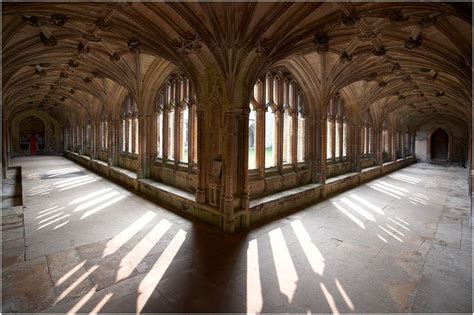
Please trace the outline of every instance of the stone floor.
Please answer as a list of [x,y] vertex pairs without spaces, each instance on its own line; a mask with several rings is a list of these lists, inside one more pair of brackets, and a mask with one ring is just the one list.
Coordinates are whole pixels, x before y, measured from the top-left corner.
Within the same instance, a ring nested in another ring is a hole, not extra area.
[[341,194],[294,214],[244,233],[224,235],[212,227],[180,217],[61,157],[17,158],[14,163],[22,166],[25,236],[17,242],[25,246],[25,261],[19,261],[3,268],[3,311],[42,312],[290,312],[472,312],[471,230],[468,224],[470,202],[468,198],[466,173],[465,169],[424,164],[416,164]]

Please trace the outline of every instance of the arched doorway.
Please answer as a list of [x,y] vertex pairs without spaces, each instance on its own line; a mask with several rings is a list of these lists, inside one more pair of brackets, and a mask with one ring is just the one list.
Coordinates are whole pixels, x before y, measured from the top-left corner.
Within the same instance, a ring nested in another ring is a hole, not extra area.
[[19,133],[19,137],[21,154],[28,155],[30,154],[30,138],[34,135],[37,140],[37,152],[42,153],[45,148],[45,127],[43,121],[39,118],[35,116],[29,116],[21,120],[20,124]]
[[437,160],[446,161],[448,158],[448,152],[449,136],[443,129],[439,128],[432,134],[431,139],[431,159],[433,160]]

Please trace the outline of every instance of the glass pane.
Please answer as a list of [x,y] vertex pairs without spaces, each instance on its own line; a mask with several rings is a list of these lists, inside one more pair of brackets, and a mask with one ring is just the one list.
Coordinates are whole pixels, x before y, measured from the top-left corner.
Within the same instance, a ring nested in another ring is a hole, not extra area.
[[135,148],[134,153],[137,154],[139,153],[139,122],[137,118],[135,118]]
[[127,152],[131,153],[132,151],[132,120],[130,117],[128,120],[128,127],[127,129],[128,135]]
[[305,120],[303,117],[299,115],[298,118],[298,132],[297,157],[297,161],[299,162],[304,161],[305,157],[304,155],[305,151]]
[[265,114],[265,168],[271,167],[276,165],[276,148],[275,150],[276,142],[276,137],[275,114],[269,109]]
[[372,154],[372,132],[371,128],[368,128],[368,153],[371,154]]
[[122,121],[122,151],[125,152],[126,150],[126,123],[125,119],[123,120]]
[[180,128],[181,134],[181,149],[180,156],[181,162],[187,163],[188,161],[189,142],[188,135],[189,133],[188,128],[189,124],[188,126],[189,111],[187,107],[185,109],[181,111],[181,120],[180,118],[181,124]]
[[327,137],[326,141],[327,151],[327,159],[329,159],[333,157],[332,154],[332,129],[333,131],[332,125],[332,121],[328,120],[327,121]]
[[336,122],[335,135],[335,157],[338,158],[340,157],[340,127],[341,123],[340,122]]
[[163,120],[163,116],[161,113],[157,113],[157,124],[156,128],[157,132],[157,144],[156,142],[157,156],[158,158],[162,158],[162,139],[163,131],[162,133]]
[[286,110],[283,115],[283,123],[284,121],[283,132],[283,163],[292,163],[291,142],[292,136],[291,138],[292,130],[292,118]]
[[343,137],[342,142],[343,140],[342,149],[343,151],[342,156],[345,157],[347,156],[347,144],[348,140],[347,123],[343,123]]
[[173,160],[174,160],[174,141],[174,126],[175,118],[174,120],[175,114],[174,116],[174,111],[172,111],[168,113],[168,159]]
[[248,129],[249,127],[248,154],[248,168],[251,169],[256,169],[256,125],[257,127],[256,111],[251,108],[251,110],[249,114],[249,124]]
[[198,125],[197,116],[197,115],[195,107],[194,106],[193,125],[193,129],[191,137],[192,137],[193,159],[192,157],[193,163],[197,164],[198,158],[198,149],[197,140],[198,128],[197,123]]

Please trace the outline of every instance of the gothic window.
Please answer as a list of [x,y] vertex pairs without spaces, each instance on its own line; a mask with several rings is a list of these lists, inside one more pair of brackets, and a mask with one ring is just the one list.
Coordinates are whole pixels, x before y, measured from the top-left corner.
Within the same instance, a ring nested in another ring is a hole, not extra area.
[[196,106],[194,102],[194,93],[189,78],[181,74],[172,74],[164,84],[157,97],[156,114],[156,146],[157,148],[156,157],[160,159],[164,157],[171,161],[175,161],[184,164],[188,164],[191,158],[193,163],[197,163],[197,127]]
[[348,120],[345,103],[339,95],[337,95],[330,101],[327,114],[327,152],[327,159],[338,160],[346,158],[348,154],[348,142],[349,137],[348,126]]
[[287,72],[279,71],[275,73],[269,72],[254,85],[253,93],[249,106],[248,137],[248,169],[256,169],[262,166],[269,168],[286,165],[291,165],[305,160],[305,117],[301,92],[295,80]]
[[383,151],[383,158],[385,162],[386,160],[387,162],[390,151],[390,146],[389,135],[388,124],[386,120],[384,120],[382,127],[382,131]]
[[107,116],[105,115],[103,115],[100,124],[100,145],[102,150],[107,150],[108,146],[108,125]]
[[138,132],[139,134],[138,125],[138,113],[137,106],[135,102],[132,97],[128,96],[125,100],[122,105],[121,131],[122,153],[134,154],[138,154]]
[[405,131],[404,136],[404,150],[405,156],[411,155],[410,154],[410,140],[408,131]]
[[363,157],[367,157],[371,156],[373,152],[372,149],[372,118],[369,110],[367,110],[364,115],[363,118],[362,128],[361,132],[362,140],[362,155]]
[[256,147],[257,141],[257,115],[254,107],[250,103],[249,124],[249,138],[248,147],[249,145],[248,154],[248,168],[251,169],[256,169],[257,167]]

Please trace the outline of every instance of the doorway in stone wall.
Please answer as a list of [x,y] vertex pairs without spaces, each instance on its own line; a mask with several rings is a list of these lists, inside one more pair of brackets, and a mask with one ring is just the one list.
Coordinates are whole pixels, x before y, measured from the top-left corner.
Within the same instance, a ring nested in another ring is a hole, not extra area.
[[443,129],[439,128],[433,132],[431,136],[431,160],[438,161],[447,161],[448,159],[449,136],[448,135]]
[[20,151],[22,155],[31,155],[31,138],[34,136],[36,139],[36,153],[42,153],[45,148],[45,127],[43,121],[39,118],[35,116],[28,116],[23,119],[20,123],[19,134],[20,147]]

